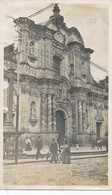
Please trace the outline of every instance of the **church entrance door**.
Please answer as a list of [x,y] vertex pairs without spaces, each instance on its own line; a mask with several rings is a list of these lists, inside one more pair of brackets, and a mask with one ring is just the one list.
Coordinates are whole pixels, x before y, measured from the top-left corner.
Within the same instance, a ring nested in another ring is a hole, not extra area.
[[58,142],[59,146],[63,145],[63,142],[65,134],[65,120],[64,115],[65,115],[63,111],[59,110],[56,112],[56,129],[58,133]]

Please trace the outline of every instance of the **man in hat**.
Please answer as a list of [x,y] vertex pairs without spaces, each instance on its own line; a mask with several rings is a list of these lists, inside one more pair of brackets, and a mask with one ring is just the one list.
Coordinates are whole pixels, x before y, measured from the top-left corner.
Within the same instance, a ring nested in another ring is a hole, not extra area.
[[50,162],[52,163],[54,160],[56,164],[57,162],[57,151],[58,147],[57,149],[57,144],[54,137],[53,139],[52,137],[52,141],[50,146],[51,158]]
[[42,141],[40,136],[38,136],[38,138],[36,142],[35,148],[37,149],[37,154],[36,159],[40,158],[39,157],[40,155],[43,159],[43,155],[40,153],[40,149],[41,150],[43,146]]

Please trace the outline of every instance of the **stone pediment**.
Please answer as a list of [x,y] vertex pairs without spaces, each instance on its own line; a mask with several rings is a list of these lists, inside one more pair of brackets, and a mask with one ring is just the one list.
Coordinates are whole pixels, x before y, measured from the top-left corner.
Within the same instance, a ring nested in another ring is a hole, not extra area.
[[63,44],[64,44],[66,39],[65,35],[64,35],[59,31],[57,31],[54,35],[54,39],[59,42]]

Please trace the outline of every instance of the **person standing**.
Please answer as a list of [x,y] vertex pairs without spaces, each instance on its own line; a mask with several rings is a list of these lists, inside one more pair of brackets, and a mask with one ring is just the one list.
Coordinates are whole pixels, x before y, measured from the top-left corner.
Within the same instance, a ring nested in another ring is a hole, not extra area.
[[70,157],[70,147],[67,139],[64,139],[64,142],[62,154],[62,163],[65,164],[69,164],[71,162]]
[[57,151],[58,147],[57,149],[57,144],[54,137],[53,139],[52,137],[52,141],[50,146],[51,158],[50,162],[52,163],[54,160],[56,164],[57,162]]
[[32,150],[31,141],[29,137],[26,137],[25,147],[25,151],[31,151]]
[[43,159],[43,156],[40,152],[43,146],[42,141],[40,136],[38,136],[38,138],[36,142],[35,148],[37,149],[37,154],[36,159],[40,158],[39,157],[40,155]]

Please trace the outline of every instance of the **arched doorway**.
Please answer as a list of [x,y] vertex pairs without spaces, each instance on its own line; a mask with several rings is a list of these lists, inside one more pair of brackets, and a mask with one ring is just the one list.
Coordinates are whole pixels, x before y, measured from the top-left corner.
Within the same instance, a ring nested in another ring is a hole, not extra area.
[[63,141],[65,134],[65,115],[63,111],[59,110],[56,112],[56,129],[58,133],[58,143],[60,147],[63,143]]

